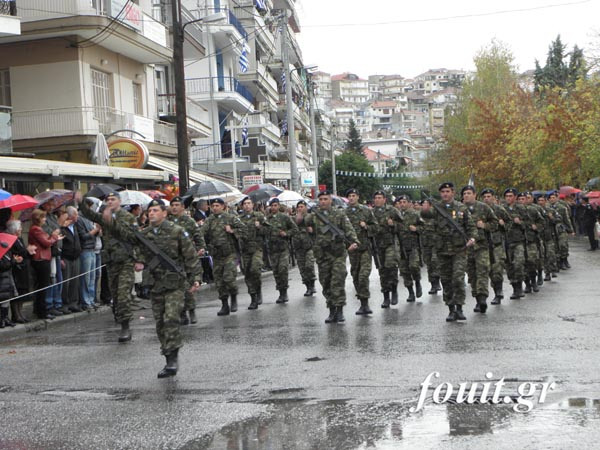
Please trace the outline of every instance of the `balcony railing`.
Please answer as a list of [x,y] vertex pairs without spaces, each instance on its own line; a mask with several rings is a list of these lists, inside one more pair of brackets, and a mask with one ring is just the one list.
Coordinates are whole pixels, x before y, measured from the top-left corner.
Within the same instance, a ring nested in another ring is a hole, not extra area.
[[0,153],[8,153],[12,152],[12,131],[11,108],[9,107],[0,105]]
[[232,10],[228,10],[229,23],[234,26],[244,39],[247,40],[248,36],[248,34],[243,26],[236,16],[230,11]]
[[[176,101],[175,94],[158,94],[157,99],[158,112],[159,116],[165,115],[172,116],[176,115]],[[187,116],[200,122],[207,124],[209,119],[207,110],[195,101],[187,99],[186,104],[186,108]]]
[[[176,137],[175,126],[168,123],[106,107],[73,107],[67,108],[25,111],[13,112],[13,140],[46,138],[67,136],[107,134],[124,129],[133,130],[144,136],[142,140],[159,143],[170,146],[176,146]],[[139,138],[135,133],[132,137]]]
[[17,7],[16,0],[0,0],[0,15],[11,16],[16,16],[17,14]]
[[186,80],[186,92],[190,95],[196,95],[209,94],[211,91],[211,87],[213,93],[227,92],[235,92],[242,96],[250,103],[254,103],[254,98],[251,92],[236,79],[232,77],[207,77],[205,78],[194,78]]

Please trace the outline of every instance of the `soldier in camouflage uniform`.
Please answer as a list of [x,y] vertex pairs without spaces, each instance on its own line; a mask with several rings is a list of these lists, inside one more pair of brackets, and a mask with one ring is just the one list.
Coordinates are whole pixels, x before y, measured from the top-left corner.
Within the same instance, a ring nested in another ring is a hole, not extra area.
[[254,210],[254,204],[248,196],[242,200],[242,206],[243,210],[240,215],[240,219],[245,228],[245,233],[244,244],[242,247],[242,255],[244,270],[245,281],[252,301],[247,309],[255,311],[262,302],[262,296],[261,275],[263,264],[263,235],[268,232],[264,214]]
[[267,220],[269,233],[268,237],[270,258],[274,277],[276,282],[276,288],[279,292],[279,296],[275,303],[282,304],[289,301],[287,292],[289,279],[288,280],[289,268],[289,239],[299,232],[298,227],[288,214],[280,211],[280,204],[279,199],[273,198],[270,203],[270,213],[267,217]]
[[556,227],[556,231],[558,235],[558,245],[557,256],[559,269],[566,270],[571,267],[568,261],[569,252],[568,235],[575,236],[574,229],[570,216],[570,212],[567,206],[563,205],[559,200],[558,192],[555,191],[549,194],[548,198],[550,202],[550,208],[554,210],[558,221]]
[[466,320],[462,307],[465,302],[465,285],[464,281],[467,263],[467,248],[475,245],[476,227],[470,215],[467,207],[454,199],[454,184],[447,182],[440,185],[439,189],[441,200],[439,207],[445,214],[440,213],[434,206],[423,204],[422,215],[426,218],[435,218],[436,249],[440,263],[444,301],[450,310],[446,320],[448,322],[459,320]]
[[493,211],[489,206],[482,202],[476,200],[476,192],[473,186],[469,185],[462,188],[461,193],[463,202],[467,207],[472,218],[476,225],[477,231],[475,245],[469,248],[468,253],[467,267],[468,279],[472,292],[473,297],[477,300],[474,312],[486,313],[487,309],[488,285],[491,261],[490,252],[493,252],[493,245],[491,234],[498,230],[498,220]]
[[[325,322],[330,323],[336,322],[341,323],[345,321],[343,314],[343,308],[346,302],[345,287],[345,282],[347,274],[346,265],[347,251],[353,252],[357,249],[359,243],[353,227],[342,209],[332,207],[331,191],[322,191],[318,197],[319,201],[318,214],[313,212],[307,220],[310,232],[314,233],[315,239],[315,255],[318,266],[319,278],[330,313]],[[338,236],[331,228],[331,223],[340,230],[343,236]],[[320,218],[320,214],[325,220]],[[350,245],[346,246],[348,241]]]
[[522,284],[525,279],[525,260],[524,247],[525,243],[524,226],[524,220],[525,212],[523,207],[516,202],[518,191],[514,188],[507,188],[504,192],[504,197],[505,203],[504,208],[511,221],[505,223],[506,230],[506,237],[508,245],[509,255],[507,263],[507,276],[510,281],[513,288],[513,293],[510,298],[514,300],[524,297]]
[[383,308],[390,308],[390,301],[394,305],[398,303],[397,284],[398,286],[398,262],[399,258],[396,240],[396,227],[402,220],[398,210],[392,206],[386,204],[386,194],[382,191],[377,191],[374,195],[373,200],[374,204],[373,213],[377,225],[375,239],[379,253],[379,257],[381,264],[379,271],[381,289],[383,293],[384,300],[381,306]]
[[545,209],[538,205],[532,193],[527,191],[526,196],[526,204],[529,208],[533,208],[539,213],[540,219],[536,232],[537,241],[536,244],[538,255],[536,266],[537,273],[537,277],[536,281],[538,286],[542,286],[544,282],[543,274],[545,255],[546,254],[545,245],[546,242],[544,237],[546,232],[547,220]]
[[[421,260],[419,241],[419,235],[421,224],[420,214],[413,209],[409,198],[405,194],[397,197],[395,203],[398,205],[401,222],[396,225],[396,231],[398,238],[400,254],[399,265],[401,275],[409,294],[407,302],[415,302],[415,288],[417,299],[422,296],[420,259]],[[413,289],[413,280],[416,286]]]
[[[435,295],[441,289],[440,280],[440,272],[439,263],[434,245],[435,239],[434,240],[435,232],[434,234],[435,224],[433,218],[424,219],[421,213],[423,207],[421,207],[419,212],[422,224],[421,229],[421,242],[424,262],[427,268],[428,280],[430,282],[431,286],[428,294]],[[427,207],[431,207],[428,200],[423,200],[423,204],[428,203]]]
[[537,276],[538,264],[540,264],[540,250],[538,246],[538,231],[543,225],[543,219],[536,207],[527,204],[527,192],[523,192],[518,194],[517,198],[518,202],[524,208],[524,220],[523,220],[525,240],[525,257],[526,261],[525,268],[525,288],[524,293],[540,292],[537,283]]
[[[181,227],[186,231],[191,238],[199,257],[203,257],[206,246],[198,225],[192,217],[186,214],[184,202],[181,197],[177,196],[171,199],[170,204],[170,213],[166,219]],[[197,323],[196,314],[195,316],[196,301],[193,293],[185,289],[185,298],[184,307],[181,314],[181,325],[187,325],[191,322],[193,324]]]
[[371,251],[369,247],[369,238],[374,236],[377,224],[371,210],[366,206],[359,204],[359,192],[355,189],[349,189],[346,193],[349,203],[348,207],[345,212],[353,227],[360,243],[358,247],[355,251],[349,252],[349,256],[351,268],[351,273],[356,294],[361,304],[360,308],[356,311],[356,315],[365,315],[372,314],[368,301],[370,296],[369,287],[369,280],[372,267],[372,258]]
[[503,275],[505,268],[506,256],[506,252],[504,244],[504,236],[507,229],[507,223],[510,224],[511,218],[503,207],[496,202],[495,193],[492,189],[486,188],[479,193],[485,204],[489,206],[493,211],[498,220],[498,228],[494,231],[490,231],[490,236],[493,246],[494,262],[490,264],[490,270],[489,275],[491,283],[495,296],[491,303],[493,305],[501,304],[502,299],[504,298],[503,291]]
[[121,324],[121,331],[117,342],[126,342],[131,341],[132,337],[129,324],[132,317],[132,306],[133,300],[132,291],[134,283],[134,254],[133,247],[129,242],[124,240],[114,227],[108,229],[107,224],[113,222],[122,227],[136,227],[137,223],[133,215],[121,208],[119,193],[111,192],[104,198],[107,205],[102,214],[92,211],[86,202],[81,202],[81,193],[76,194],[76,199],[80,205],[81,214],[86,218],[101,225],[104,233],[103,263],[106,264],[109,285],[113,300],[116,304],[115,313],[115,320]]
[[303,296],[308,297],[312,296],[316,293],[315,286],[316,277],[315,272],[315,260],[313,250],[313,239],[307,230],[306,219],[308,214],[307,203],[302,200],[297,203],[296,210],[296,215],[294,219],[299,231],[293,236],[292,241],[297,263],[302,280],[307,289]]
[[[211,199],[211,214],[200,228],[201,233],[206,243],[209,253],[213,258],[213,272],[219,296],[223,307],[218,311],[217,316],[223,316],[237,311],[237,295],[238,291],[236,279],[237,275],[236,258],[236,243],[243,238],[244,227],[237,216],[224,211],[225,203],[222,198]],[[230,297],[230,305],[227,303]]]
[[545,274],[544,281],[551,281],[552,276],[557,277],[558,267],[556,252],[556,234],[555,236],[556,225],[559,220],[554,210],[549,207],[546,197],[542,195],[536,199],[537,203],[543,210],[543,215],[545,222],[543,235],[544,247],[544,266]]

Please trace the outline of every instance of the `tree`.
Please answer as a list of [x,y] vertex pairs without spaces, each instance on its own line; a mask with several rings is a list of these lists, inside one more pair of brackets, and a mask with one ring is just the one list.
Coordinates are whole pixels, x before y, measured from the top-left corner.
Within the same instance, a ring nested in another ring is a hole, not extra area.
[[[582,48],[581,50],[576,44],[570,54],[566,52],[566,47],[562,42],[559,35],[550,45],[546,62],[546,65],[542,68],[537,60],[535,62],[536,66],[534,74],[535,92],[539,93],[549,89],[555,88],[564,89],[574,87],[577,80],[585,78],[588,74]],[[567,64],[567,56],[569,56],[569,61]]]
[[345,145],[346,150],[352,151],[360,155],[362,155],[363,144],[361,139],[360,134],[353,119],[350,119],[349,126],[348,138]]
[[[337,191],[342,197],[349,188],[357,188],[363,199],[371,198],[374,192],[380,188],[381,184],[379,178],[362,176],[346,176],[338,175],[336,177]],[[352,151],[348,151],[339,156],[336,156],[336,170],[341,171],[364,173],[374,173],[374,168],[370,165],[365,157]],[[331,161],[325,161],[319,168],[319,184],[325,184],[328,188],[332,187]]]

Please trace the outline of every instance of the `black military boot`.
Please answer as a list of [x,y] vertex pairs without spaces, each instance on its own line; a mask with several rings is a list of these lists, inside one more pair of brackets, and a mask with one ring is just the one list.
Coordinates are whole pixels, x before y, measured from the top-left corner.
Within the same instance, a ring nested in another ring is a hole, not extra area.
[[303,295],[306,297],[308,297],[312,296],[312,290],[310,286],[310,282],[309,281],[306,285],[306,291]]
[[391,293],[391,305],[397,305],[398,303],[398,289],[397,285],[395,285],[392,290]]
[[310,283],[311,295],[315,295],[317,292],[315,286],[316,281],[314,280],[313,279]]
[[196,324],[197,322],[196,314],[195,313],[195,309],[191,309],[190,311],[189,309],[189,315],[190,323],[192,324]]
[[222,303],[222,308],[217,313],[218,316],[223,316],[228,315],[230,314],[230,310],[228,302],[228,297],[225,297],[220,299]]
[[566,258],[561,258],[559,262],[559,268],[562,270],[567,270],[568,268],[566,264]]
[[166,364],[164,368],[158,373],[157,378],[165,378],[174,376],[177,374],[178,366],[178,349],[173,351],[168,355],[166,355]]
[[459,320],[466,320],[466,318],[463,313],[462,306],[463,305],[456,305],[456,311],[455,309],[456,319]]
[[381,308],[389,308],[390,306],[390,292],[388,291],[384,291],[383,294],[384,300],[381,306]]
[[543,281],[551,281],[551,273],[548,271],[547,270],[543,279]]
[[257,304],[260,305],[263,303],[262,292],[262,288],[260,287],[257,294]]
[[525,294],[529,294],[532,293],[532,289],[531,282],[530,278],[526,278],[525,283],[525,290],[523,291]]
[[365,309],[365,300],[363,299],[359,299],[360,301],[360,305],[359,309],[354,313],[357,315],[364,315],[366,314]]
[[539,287],[537,283],[537,275],[538,274],[534,273],[530,276],[530,282],[533,292],[539,292]]
[[338,306],[337,308],[336,306],[335,320],[337,323],[341,323],[345,322],[345,319],[343,313],[343,306]]
[[289,300],[287,293],[287,290],[281,290],[278,298],[276,301],[276,303],[281,304],[288,302]]
[[[409,302],[415,302],[415,294],[414,290],[412,286],[408,287],[407,288],[409,295],[406,301]],[[393,301],[392,304],[394,304]]]
[[129,320],[124,320],[126,321],[121,322],[121,330],[119,334],[118,341],[120,343],[128,342],[132,340],[132,336],[129,325]]
[[473,311],[478,313],[481,312],[481,305],[479,301],[476,296],[476,304]]
[[452,322],[457,320],[455,308],[455,305],[448,305],[449,310],[449,314],[446,319],[446,322]]
[[237,294],[231,294],[230,297],[230,312],[235,313],[233,312],[237,312],[238,308],[237,301]]
[[538,286],[542,286],[544,284],[544,280],[543,271],[541,270],[540,269],[537,273],[537,284]]
[[189,325],[190,321],[186,310],[182,310],[180,317],[180,324],[183,325]]
[[429,295],[433,295],[437,294],[437,290],[434,283],[435,283],[434,279],[432,279],[430,283],[431,285],[430,290],[428,292]]
[[484,295],[479,295],[475,298],[477,299],[477,303],[479,307],[479,312],[483,314],[485,314],[488,306],[486,300],[486,296]]
[[501,300],[503,299],[502,284],[502,282],[496,282],[498,283],[494,283],[493,287],[495,295],[494,299],[491,302],[492,305],[497,305],[501,304]]
[[568,258],[564,258],[564,265],[566,269],[570,269],[571,267],[571,266],[568,261]]
[[325,319],[325,323],[334,323],[336,320],[336,308],[332,306],[328,308],[330,312],[329,316]]
[[422,288],[420,280],[417,280],[415,281],[416,297],[419,298],[423,295]]
[[258,295],[256,294],[250,294],[251,298],[251,302],[249,306],[248,305],[248,310],[254,310],[258,308]]

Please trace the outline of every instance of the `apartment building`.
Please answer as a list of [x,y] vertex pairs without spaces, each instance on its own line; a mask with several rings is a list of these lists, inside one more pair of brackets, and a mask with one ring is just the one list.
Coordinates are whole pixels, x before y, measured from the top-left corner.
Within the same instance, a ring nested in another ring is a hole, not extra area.
[[[0,154],[12,152],[11,104],[12,104],[10,93],[10,79],[8,67],[3,67],[4,63],[0,62]],[[16,1],[0,0],[0,37],[7,36],[19,36],[21,30],[20,23],[20,19],[17,15]]]
[[358,75],[350,73],[344,73],[331,76],[332,92],[332,98],[355,104],[361,104],[369,101],[370,96],[369,91],[369,84],[368,80],[362,79]]

